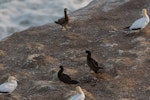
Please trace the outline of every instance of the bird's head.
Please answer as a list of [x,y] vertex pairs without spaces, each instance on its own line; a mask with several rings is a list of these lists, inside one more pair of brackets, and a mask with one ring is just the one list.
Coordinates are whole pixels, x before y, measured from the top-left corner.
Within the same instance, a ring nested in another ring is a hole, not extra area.
[[88,50],[86,50],[87,55],[88,54],[90,54],[92,53]]
[[13,76],[9,76],[8,81],[9,82],[16,82],[18,80]]
[[69,9],[65,8],[64,7],[64,11],[67,11]]
[[142,15],[145,17],[147,14],[147,9],[142,9]]
[[59,68],[63,69],[63,66],[59,66]]
[[76,92],[79,94],[84,94],[80,86],[77,86],[76,88]]

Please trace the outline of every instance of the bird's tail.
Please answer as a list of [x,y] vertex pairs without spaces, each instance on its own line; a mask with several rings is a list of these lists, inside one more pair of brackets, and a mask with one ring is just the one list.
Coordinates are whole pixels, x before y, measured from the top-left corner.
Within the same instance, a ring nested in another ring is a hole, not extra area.
[[56,24],[58,24],[58,21],[55,21]]
[[99,69],[105,69],[103,67],[99,67]]
[[6,93],[10,93],[8,92],[6,92],[0,91],[0,94]]
[[71,80],[71,84],[78,84],[79,82],[75,80]]
[[104,68],[102,67],[98,67],[98,70],[94,73],[102,73],[102,72]]
[[125,29],[129,29],[131,27],[129,26],[127,27],[123,28]]
[[98,66],[99,68],[100,69],[104,69],[104,65],[102,63]]

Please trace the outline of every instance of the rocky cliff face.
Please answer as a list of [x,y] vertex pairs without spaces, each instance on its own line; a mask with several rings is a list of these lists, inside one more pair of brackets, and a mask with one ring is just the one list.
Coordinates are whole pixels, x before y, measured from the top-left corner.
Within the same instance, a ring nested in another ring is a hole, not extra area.
[[[108,3],[101,4],[99,0],[96,0],[88,6],[71,14],[71,21],[70,23],[71,29],[64,31],[61,30],[61,27],[53,23],[48,24],[43,26],[35,27],[26,30],[21,32],[15,33],[11,36],[4,40],[0,42],[0,81],[1,83],[5,81],[9,75],[13,75],[17,77],[19,81],[17,89],[11,94],[13,95],[9,97],[6,95],[0,95],[0,100],[65,100],[72,94],[75,89],[76,85],[68,85],[61,82],[57,79],[57,74],[60,65],[65,66],[65,73],[69,74],[73,78],[81,82],[78,85],[82,87],[84,92],[85,92],[86,98],[85,100],[149,100],[150,88],[150,77],[150,34],[149,25],[141,32],[135,33],[131,35],[127,36],[123,29],[125,27],[129,25],[136,19],[140,17],[141,9],[143,8],[147,8],[150,14],[150,0],[132,0],[127,2],[126,0],[118,6],[114,8],[112,7],[120,1],[113,2],[109,4],[112,8],[107,10],[105,7]],[[104,64],[104,69],[102,74],[96,74],[90,73],[90,70],[86,63],[86,55],[85,50],[91,50],[93,59],[94,58],[97,60],[99,64]]]

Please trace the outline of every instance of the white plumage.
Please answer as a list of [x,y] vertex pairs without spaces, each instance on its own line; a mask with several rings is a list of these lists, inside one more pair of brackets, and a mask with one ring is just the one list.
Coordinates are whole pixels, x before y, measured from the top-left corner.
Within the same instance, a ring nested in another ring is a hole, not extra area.
[[137,20],[129,27],[127,27],[131,30],[140,30],[146,27],[149,22],[149,16],[147,14],[147,10],[146,9],[142,9],[142,13],[143,17]]
[[13,92],[15,90],[17,86],[17,79],[13,76],[11,76],[8,78],[8,82],[6,82],[0,85],[0,94],[5,93],[9,93],[9,94]]
[[76,94],[69,99],[70,100],[84,100],[85,99],[85,95],[80,86],[77,86],[76,89]]

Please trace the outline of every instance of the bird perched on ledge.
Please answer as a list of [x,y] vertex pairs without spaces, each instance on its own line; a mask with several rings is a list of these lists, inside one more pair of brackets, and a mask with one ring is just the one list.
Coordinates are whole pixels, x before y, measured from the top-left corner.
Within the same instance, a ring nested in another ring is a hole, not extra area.
[[138,19],[130,26],[123,29],[129,29],[130,31],[134,30],[132,31],[137,30],[141,30],[145,28],[149,22],[149,16],[147,14],[147,9],[142,9],[142,15],[143,17],[139,19]]
[[57,20],[59,21],[55,21],[55,23],[61,25],[64,31],[65,30],[67,29],[67,26],[69,22],[69,16],[67,14],[67,8],[65,8],[64,11],[64,17],[60,19]]
[[75,80],[72,80],[71,77],[66,74],[63,73],[64,69],[63,66],[60,66],[60,69],[58,73],[58,79],[63,82],[69,84],[78,84],[79,82]]
[[0,94],[2,94],[6,93],[10,94],[16,89],[17,85],[17,79],[13,76],[9,76],[8,81],[9,82],[6,82],[0,85]]
[[87,58],[87,64],[90,68],[92,70],[96,73],[97,73],[101,70],[99,69],[103,69],[103,68],[98,66],[98,64],[91,56],[91,52],[87,50],[86,51],[87,55],[88,53]]

